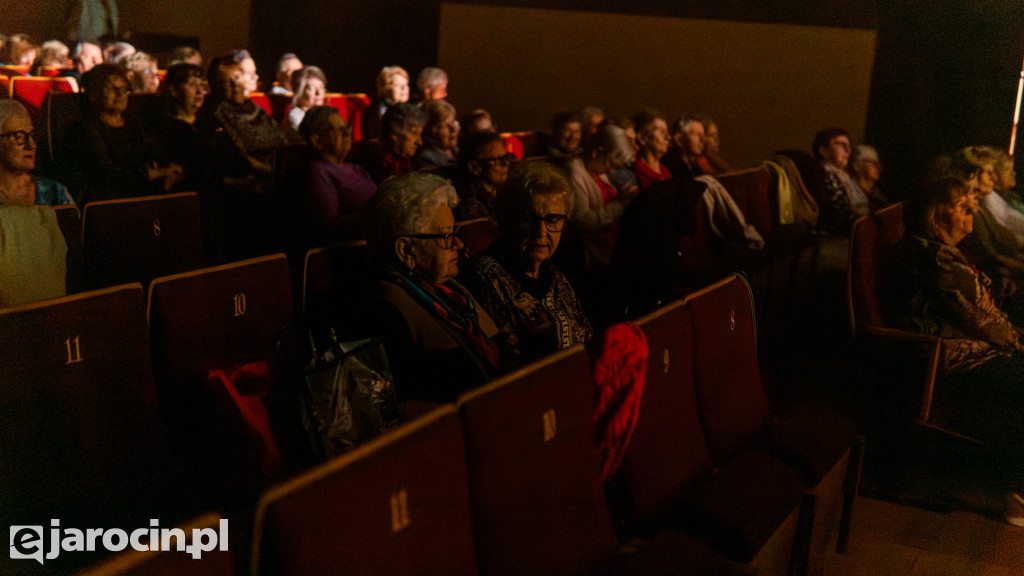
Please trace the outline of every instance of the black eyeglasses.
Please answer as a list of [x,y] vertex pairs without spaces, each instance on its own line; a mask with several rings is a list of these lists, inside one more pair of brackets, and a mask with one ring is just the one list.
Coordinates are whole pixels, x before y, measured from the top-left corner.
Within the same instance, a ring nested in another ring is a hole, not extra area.
[[508,154],[501,156],[489,158],[478,158],[476,161],[482,164],[490,166],[507,166],[516,158],[514,154],[508,152]]
[[459,225],[455,225],[452,231],[444,234],[438,233],[433,234],[429,233],[408,234],[400,235],[403,237],[421,239],[435,239],[442,240],[441,244],[443,249],[452,250],[457,233],[461,227]]
[[4,133],[0,133],[0,137],[12,137],[18,146],[24,146],[30,137],[35,142],[37,142],[37,131],[28,131],[20,130]]
[[542,223],[549,232],[560,232],[563,228],[568,216],[564,214],[548,214],[543,217],[532,213],[528,213],[524,215],[523,228],[532,229]]

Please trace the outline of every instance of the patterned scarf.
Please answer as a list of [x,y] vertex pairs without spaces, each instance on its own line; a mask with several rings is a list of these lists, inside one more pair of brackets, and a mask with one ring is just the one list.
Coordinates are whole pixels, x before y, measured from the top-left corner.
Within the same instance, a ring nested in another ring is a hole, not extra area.
[[452,279],[443,284],[428,281],[415,273],[403,274],[392,266],[388,266],[387,271],[388,277],[410,294],[414,300],[431,312],[446,325],[456,330],[456,333],[467,337],[476,355],[485,360],[491,370],[500,366],[500,353],[498,348],[479,326],[475,301],[465,288]]

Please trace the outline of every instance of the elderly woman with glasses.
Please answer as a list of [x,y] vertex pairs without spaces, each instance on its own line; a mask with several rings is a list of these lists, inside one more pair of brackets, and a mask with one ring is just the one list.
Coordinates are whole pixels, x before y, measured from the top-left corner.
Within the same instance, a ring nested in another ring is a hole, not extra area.
[[1024,437],[1024,359],[1024,329],[1014,325],[1000,305],[991,280],[968,260],[956,246],[971,234],[976,222],[974,188],[978,180],[975,172],[955,166],[963,160],[953,160],[953,170],[906,199],[903,210],[906,232],[887,259],[884,288],[886,310],[893,324],[908,331],[941,338],[938,371],[931,407],[931,422],[983,442],[1000,463],[992,471],[1002,475],[1000,489],[1006,493],[1005,521],[1024,527],[1024,469],[1019,450]]
[[573,207],[573,193],[567,179],[552,165],[541,161],[525,164],[511,179],[499,200],[498,220],[501,232],[494,244],[472,261],[469,285],[498,326],[497,342],[506,358],[527,362],[590,339],[593,333],[590,323],[566,276],[549,261],[557,249]]
[[352,144],[352,127],[341,117],[338,108],[330,106],[313,106],[305,114],[299,129],[299,133],[315,154],[306,169],[305,192],[299,211],[300,227],[307,236],[309,246],[317,246],[362,237],[362,208],[378,189],[365,168],[344,161]]
[[466,139],[460,149],[459,164],[463,178],[458,185],[460,202],[455,211],[456,216],[460,221],[481,218],[487,218],[497,225],[495,205],[499,190],[508,178],[510,166],[515,157],[506,151],[503,138],[495,132],[482,132],[473,135]]
[[415,172],[386,180],[368,204],[367,240],[381,273],[376,300],[379,308],[374,316],[375,324],[381,332],[400,398],[439,402],[454,400],[460,393],[487,381],[498,372],[502,364],[499,350],[492,339],[497,333],[497,327],[468,291],[455,281],[462,242],[458,238],[452,208],[457,202],[456,192],[447,181],[435,175]]
[[37,149],[36,132],[33,127],[28,111],[20,102],[12,99],[0,99],[0,205],[55,205],[74,204],[65,186],[58,182],[30,174],[35,167]]

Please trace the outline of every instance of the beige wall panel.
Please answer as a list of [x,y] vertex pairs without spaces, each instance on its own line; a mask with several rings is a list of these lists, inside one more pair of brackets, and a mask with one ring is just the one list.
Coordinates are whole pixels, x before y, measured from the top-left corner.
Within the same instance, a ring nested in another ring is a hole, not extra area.
[[778,148],[808,148],[816,130],[829,125],[845,126],[858,141],[864,129],[877,32],[865,30],[498,7],[442,3],[439,63],[450,75],[449,97],[460,113],[474,106],[489,109],[502,130],[545,129],[552,112],[595,104],[610,114],[631,114],[644,106],[654,106],[671,120],[684,111],[712,116],[721,128],[725,157],[738,167],[756,165]]

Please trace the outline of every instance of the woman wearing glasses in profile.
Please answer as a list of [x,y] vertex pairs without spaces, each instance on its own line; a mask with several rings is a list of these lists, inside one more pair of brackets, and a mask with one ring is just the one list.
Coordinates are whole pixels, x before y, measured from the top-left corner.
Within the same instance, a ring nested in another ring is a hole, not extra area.
[[35,131],[26,108],[18,101],[11,99],[0,99],[0,204],[17,205],[55,205],[74,204],[65,186],[58,182],[31,174],[35,167],[38,148]]
[[457,202],[456,191],[447,181],[435,175],[414,172],[387,179],[367,205],[367,240],[380,274],[377,289],[374,328],[382,337],[400,399],[439,402],[451,402],[462,392],[484,383],[500,372],[502,365],[500,351],[492,339],[497,333],[497,326],[465,288],[455,281],[462,242],[456,236],[457,228],[452,210]]
[[496,341],[507,359],[524,363],[589,340],[593,333],[590,323],[566,276],[549,261],[557,249],[567,220],[573,209],[573,195],[568,181],[552,165],[541,162],[525,163],[511,179],[498,200],[498,220],[501,234],[491,247],[472,261],[469,286],[498,326],[499,332]]

